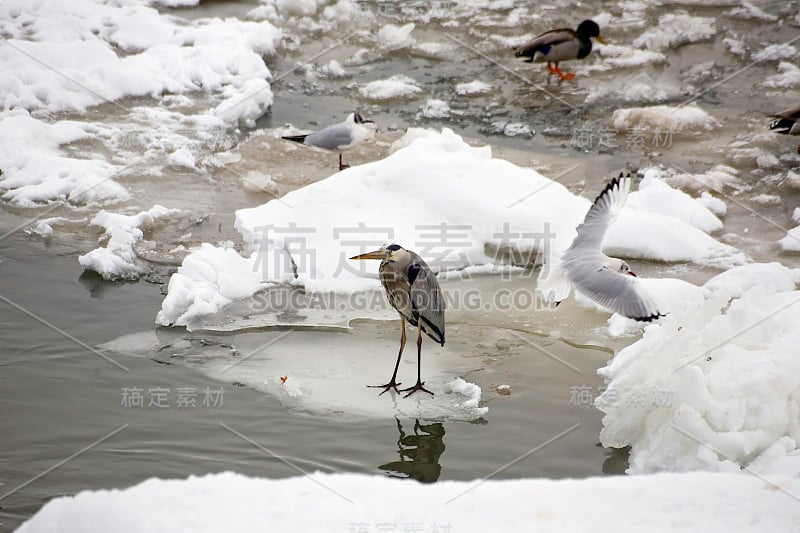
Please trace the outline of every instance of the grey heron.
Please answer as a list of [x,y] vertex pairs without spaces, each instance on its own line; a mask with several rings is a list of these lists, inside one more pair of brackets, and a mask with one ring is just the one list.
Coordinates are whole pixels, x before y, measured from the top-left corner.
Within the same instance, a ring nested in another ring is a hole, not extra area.
[[577,227],[577,235],[571,245],[562,256],[561,265],[569,281],[574,285],[575,289],[601,305],[629,318],[641,321],[653,321],[665,315],[660,312],[657,303],[642,286],[628,264],[621,259],[609,257],[600,250],[606,232],[614,217],[624,204],[630,188],[630,176],[624,177],[621,173],[619,178],[614,178],[598,196],[588,211],[582,224]]
[[[419,255],[396,244],[391,244],[374,251],[361,254],[350,258],[355,260],[374,259],[381,260],[379,268],[379,278],[387,294],[390,305],[401,315],[401,345],[392,377],[388,383],[373,387],[384,389],[381,395],[392,388],[397,392],[407,392],[405,398],[417,391],[423,391],[433,395],[431,391],[424,388],[424,383],[421,379],[421,359],[422,333],[426,334],[434,341],[443,346],[445,342],[445,324],[444,320],[445,302],[435,275]],[[398,390],[397,374],[399,365],[406,342],[406,322],[417,328],[417,344],[418,364],[417,381],[414,386]]]
[[[605,40],[600,36],[599,26],[593,21],[587,19],[580,23],[576,30],[565,28],[551,30],[544,33],[516,48],[515,57],[528,57],[527,62],[546,61],[549,74],[558,74],[562,80],[570,80],[576,77],[574,73],[563,73],[559,67],[559,61],[582,59],[588,56],[593,48],[591,38],[596,38],[600,43],[605,44]],[[552,62],[555,67],[550,67]]]
[[[339,171],[349,167],[342,162],[342,152],[350,149],[360,144],[374,135],[374,122],[365,118],[359,113],[351,113],[343,122],[329,126],[321,130],[309,134],[289,136],[282,136],[283,139],[292,141],[311,146],[339,152]],[[372,127],[364,126],[372,123]]]

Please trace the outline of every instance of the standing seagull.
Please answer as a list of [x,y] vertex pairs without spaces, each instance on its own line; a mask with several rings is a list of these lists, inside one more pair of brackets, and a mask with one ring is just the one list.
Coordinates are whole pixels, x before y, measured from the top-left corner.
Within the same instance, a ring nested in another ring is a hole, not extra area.
[[[771,116],[778,117],[770,125],[770,129],[782,134],[795,135],[800,135],[800,105],[798,105]],[[800,154],[800,145],[798,145],[797,150]]]
[[641,285],[627,263],[621,259],[608,257],[601,250],[602,241],[609,225],[624,204],[631,185],[630,176],[624,177],[620,174],[619,178],[613,179],[600,194],[588,211],[582,224],[577,227],[577,236],[562,257],[562,267],[575,289],[601,305],[629,318],[647,322],[655,320],[665,315],[659,311],[657,304]]
[[[374,122],[365,118],[357,112],[349,115],[343,122],[329,126],[319,131],[308,134],[282,137],[284,139],[316,147],[339,152],[339,171],[349,167],[342,162],[342,152],[350,149],[360,144],[374,135]],[[372,127],[364,126],[371,123]]]
[[[523,56],[528,58],[527,62],[536,62],[546,61],[549,74],[558,74],[562,80],[571,80],[575,78],[575,73],[563,73],[558,65],[560,61],[582,59],[588,56],[593,48],[591,38],[596,38],[600,43],[605,44],[605,40],[600,36],[599,26],[593,21],[587,19],[580,23],[576,31],[566,28],[550,30],[515,49],[515,57]],[[554,62],[554,67],[550,65]]]
[[[434,395],[431,391],[424,388],[424,384],[421,380],[421,349],[423,332],[436,342],[443,346],[445,342],[444,301],[436,276],[419,255],[396,244],[391,244],[374,251],[349,258],[354,260],[373,259],[380,259],[379,276],[390,303],[401,315],[401,345],[392,377],[387,384],[375,386],[384,389],[381,395],[391,388],[398,392],[408,392],[404,398],[419,390]],[[417,327],[418,377],[416,385],[398,391],[396,379],[400,361],[406,341],[406,321]]]

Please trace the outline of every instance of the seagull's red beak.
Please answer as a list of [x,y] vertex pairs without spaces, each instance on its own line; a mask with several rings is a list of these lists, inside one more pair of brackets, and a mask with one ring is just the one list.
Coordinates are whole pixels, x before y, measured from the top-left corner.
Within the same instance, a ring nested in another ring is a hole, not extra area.
[[633,271],[629,271],[628,274],[634,277],[638,277]]

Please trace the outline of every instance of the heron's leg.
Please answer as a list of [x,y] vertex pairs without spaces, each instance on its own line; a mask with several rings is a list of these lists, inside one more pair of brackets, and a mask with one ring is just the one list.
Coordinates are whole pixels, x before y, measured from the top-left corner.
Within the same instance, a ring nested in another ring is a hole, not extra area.
[[350,165],[347,165],[343,163],[342,154],[340,151],[339,156],[339,169],[340,171],[350,167]]
[[417,344],[418,358],[418,376],[417,383],[412,387],[405,389],[401,389],[401,393],[402,392],[410,391],[404,396],[404,398],[409,396],[417,391],[423,391],[428,393],[433,396],[435,394],[430,391],[424,388],[424,382],[421,381],[421,356],[422,336],[421,325],[418,321],[418,328],[417,326],[418,334]]
[[381,395],[391,389],[393,389],[398,392],[397,386],[401,384],[401,383],[396,382],[396,376],[398,371],[401,358],[406,342],[406,323],[405,318],[401,316],[401,344],[393,374],[389,383],[383,385],[367,386],[371,388],[381,388],[385,389],[379,394]]

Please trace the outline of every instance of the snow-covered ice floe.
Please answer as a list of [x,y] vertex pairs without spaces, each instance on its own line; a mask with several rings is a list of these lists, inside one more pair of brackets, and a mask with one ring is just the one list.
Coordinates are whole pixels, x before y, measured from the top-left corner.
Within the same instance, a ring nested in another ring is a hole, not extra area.
[[[253,478],[230,472],[170,480],[153,478],[123,490],[85,491],[51,500],[19,529],[17,533],[54,533],[79,531],[86,533],[165,531],[172,533],[197,533],[227,531],[377,531],[376,524],[394,531],[452,532],[523,531],[552,532],[610,530],[621,533],[651,531],[692,532],[793,531],[800,522],[800,508],[792,499],[800,490],[800,480],[783,475],[760,478],[748,475],[703,473],[600,477],[576,480],[521,479],[517,480],[441,481],[434,484],[412,483],[380,476],[316,472],[286,479]],[[309,512],[309,498],[313,498],[313,512]]]
[[[743,467],[761,471],[771,468],[797,449],[800,438],[800,359],[797,348],[800,343],[800,291],[796,290],[800,277],[800,269],[791,270],[777,263],[743,265],[718,275],[705,284],[683,294],[684,310],[674,313],[646,328],[641,339],[618,353],[599,373],[607,383],[606,391],[596,400],[596,406],[605,413],[600,441],[607,447],[631,447],[629,472],[709,470],[736,471]],[[661,295],[674,290],[675,286],[666,286]]]
[[4,67],[0,87],[0,133],[0,158],[3,162],[0,190],[4,200],[26,206],[59,199],[74,204],[119,202],[129,199],[129,192],[114,179],[124,167],[96,157],[79,157],[67,152],[62,146],[84,138],[124,136],[118,127],[53,120],[59,113],[81,113],[95,105],[112,103],[120,110],[134,114],[127,104],[117,103],[125,97],[144,96],[167,102],[177,94],[200,93],[211,101],[211,108],[198,111],[195,121],[220,130],[240,122],[251,124],[271,106],[273,98],[269,83],[270,73],[262,56],[274,54],[283,32],[269,23],[212,18],[187,22],[136,2],[97,2],[89,0],[49,1],[8,0],[0,4],[0,33],[4,38],[0,53],[0,62]]
[[102,210],[90,221],[90,225],[104,227],[104,233],[102,238],[107,240],[106,244],[78,257],[79,263],[86,269],[95,271],[107,280],[136,279],[142,271],[142,267],[136,255],[134,248],[135,243],[144,237],[142,230],[152,227],[156,220],[186,213],[178,209],[169,209],[159,205],[155,206],[149,210],[141,212],[135,215],[127,215],[109,212]]
[[614,111],[611,120],[612,127],[617,130],[630,130],[636,128],[644,128],[651,130],[684,134],[710,131],[720,126],[719,122],[712,116],[695,104],[683,106],[675,106],[661,105],[618,109]]
[[[366,387],[387,381],[397,352],[397,337],[376,345],[374,336],[366,332],[343,335],[339,332],[314,331],[314,350],[308,350],[309,337],[295,331],[266,331],[238,337],[234,343],[196,342],[191,338],[169,330],[147,331],[125,335],[101,345],[102,350],[184,365],[220,382],[240,384],[275,397],[285,409],[338,418],[359,419],[372,418],[385,419],[397,416],[434,420],[475,421],[486,416],[489,410],[483,403],[481,387],[459,377],[480,368],[480,364],[456,350],[447,350],[424,340],[422,374],[426,385],[435,395],[419,393],[406,398],[391,392],[379,396],[380,389]],[[398,373],[398,380],[408,387],[416,377],[416,358],[410,341]]]
[[[439,133],[429,130],[412,130],[396,144],[401,147],[383,160],[353,167],[260,206],[237,211],[235,225],[249,249],[245,256],[207,244],[193,251],[170,281],[169,292],[155,321],[163,325],[186,325],[273,284],[290,284],[311,292],[351,293],[380,289],[376,262],[353,262],[346,259],[387,242],[397,242],[420,252],[435,270],[455,270],[498,262],[487,247],[515,249],[540,255],[541,261],[550,261],[545,252],[559,254],[570,245],[591,201],[573,194],[562,185],[532,170],[492,157],[490,146],[471,147],[448,128]],[[703,204],[652,176],[643,180],[641,190],[632,193],[615,224],[611,226],[604,242],[606,251],[622,257],[669,261],[684,261],[721,268],[746,263],[746,255],[705,233],[719,229],[721,222]],[[444,239],[457,240],[457,246],[449,246]]]

